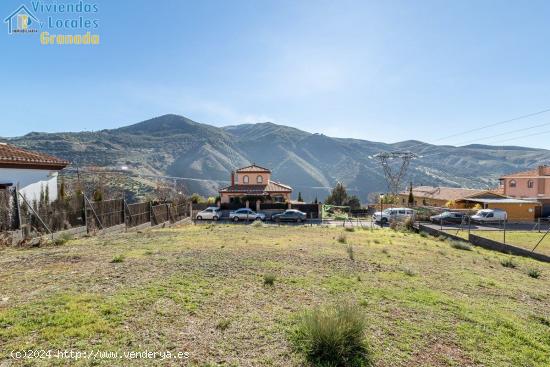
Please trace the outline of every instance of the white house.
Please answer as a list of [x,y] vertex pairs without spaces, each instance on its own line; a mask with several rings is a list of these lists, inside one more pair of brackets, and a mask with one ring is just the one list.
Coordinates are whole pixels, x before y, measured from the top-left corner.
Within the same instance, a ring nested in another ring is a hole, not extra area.
[[68,165],[69,162],[46,154],[28,151],[5,143],[0,143],[0,188],[12,187],[16,187],[27,200],[31,202],[40,200],[41,193],[48,190],[49,200],[53,201],[57,199],[58,188],[57,183],[58,172]]

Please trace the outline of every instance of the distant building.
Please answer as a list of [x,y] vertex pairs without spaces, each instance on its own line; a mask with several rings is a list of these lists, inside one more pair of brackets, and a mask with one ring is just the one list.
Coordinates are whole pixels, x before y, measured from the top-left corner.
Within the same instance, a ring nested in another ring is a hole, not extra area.
[[542,206],[541,216],[545,217],[550,216],[550,166],[541,165],[534,169],[506,175],[500,178],[500,189],[504,195],[515,198],[533,200],[537,200]]
[[[514,221],[530,221],[535,219],[540,213],[540,204],[534,200],[526,200],[509,197],[502,195],[494,190],[486,190],[459,188],[423,186],[413,187],[414,206],[445,207],[447,203],[453,202],[452,208],[457,209],[467,209],[472,208],[477,205],[484,209],[498,209],[505,210],[508,214],[508,219]],[[409,190],[398,193],[400,204],[408,205]]]
[[41,153],[33,152],[4,143],[0,143],[0,188],[16,187],[27,200],[31,202],[40,200],[41,193],[48,191],[49,201],[55,201],[57,197],[58,186],[57,185],[58,172],[67,166],[69,162],[52,156]]
[[244,205],[247,200],[252,208],[258,200],[265,203],[281,203],[290,202],[292,190],[290,186],[271,180],[271,172],[269,169],[254,164],[238,169],[231,173],[231,185],[220,189],[219,192],[222,203],[228,203],[238,201]]

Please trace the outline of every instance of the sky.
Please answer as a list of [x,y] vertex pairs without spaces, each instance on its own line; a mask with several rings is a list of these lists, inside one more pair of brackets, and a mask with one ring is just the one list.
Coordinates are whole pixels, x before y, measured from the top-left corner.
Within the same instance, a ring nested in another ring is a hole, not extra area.
[[[529,146],[550,149],[550,111],[469,133],[463,132],[520,116],[550,109],[550,1],[498,1],[480,0],[430,1],[308,1],[304,0],[194,1],[177,0],[151,1],[135,0],[130,2],[114,1],[82,1],[98,7],[95,13],[56,13],[38,10],[33,13],[43,24],[37,33],[8,35],[7,22],[0,31],[1,68],[0,75],[4,87],[0,89],[0,136],[11,137],[31,132],[90,131],[124,126],[167,113],[180,114],[193,120],[218,126],[269,121],[331,136],[360,138],[374,141],[393,142],[413,139],[440,144],[460,145],[470,143]],[[40,33],[45,30],[52,34],[83,34],[88,31],[101,37],[99,45],[40,45]],[[98,21],[96,29],[45,28],[50,20],[77,19],[81,17]],[[3,0],[0,4],[2,20],[23,4],[33,9],[33,1]],[[38,4],[77,4],[81,0],[67,1],[34,1]]]

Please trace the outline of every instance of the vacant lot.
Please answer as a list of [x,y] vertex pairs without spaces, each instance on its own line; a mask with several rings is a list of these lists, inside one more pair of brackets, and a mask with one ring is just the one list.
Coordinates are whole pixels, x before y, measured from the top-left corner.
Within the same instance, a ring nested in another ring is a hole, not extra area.
[[[20,250],[10,249],[0,251],[0,359],[8,358],[11,350],[39,349],[119,351],[147,351],[189,352],[188,365],[299,366],[305,362],[288,341],[299,312],[315,306],[350,300],[360,305],[368,321],[367,338],[378,366],[550,366],[550,265],[475,248],[470,251],[452,247],[449,243],[418,235],[395,232],[389,229],[344,231],[340,228],[270,227],[219,225],[199,225],[172,229],[70,241],[64,245]],[[36,359],[15,361],[13,365],[183,365],[179,360],[125,359],[78,360]],[[264,275],[274,274],[273,285],[264,285]],[[534,269],[538,270],[539,278],[528,276]]]
[[[501,242],[505,241],[508,244],[532,251],[542,238],[542,242],[536,247],[535,252],[536,252],[550,256],[550,234],[543,238],[545,232],[529,231],[506,231],[506,239],[504,239],[504,235],[503,231],[477,230],[479,231],[471,231],[472,234],[497,241]],[[447,232],[451,234],[466,238],[468,237],[468,230],[463,230],[459,231],[455,230],[448,230]]]

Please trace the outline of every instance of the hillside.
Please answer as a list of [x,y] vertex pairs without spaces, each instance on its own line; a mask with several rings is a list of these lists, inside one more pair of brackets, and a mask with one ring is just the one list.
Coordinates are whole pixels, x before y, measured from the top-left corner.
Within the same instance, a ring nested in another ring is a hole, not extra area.
[[220,128],[196,122],[181,116],[165,115],[121,128],[91,132],[67,133],[33,133],[7,140],[13,144],[35,150],[49,153],[69,160],[76,166],[97,166],[117,169],[126,165],[132,172],[154,175],[167,175],[188,178],[184,181],[187,192],[198,192],[205,195],[215,194],[218,186],[227,183],[231,169],[254,162],[272,168],[275,179],[293,186],[296,194],[300,190],[307,201],[317,196],[322,199],[337,180],[342,181],[365,202],[369,193],[384,191],[386,187],[382,171],[377,162],[369,157],[380,151],[410,149],[422,157],[411,163],[407,181],[412,180],[415,184],[432,185],[463,186],[475,188],[495,187],[501,174],[524,169],[529,166],[550,161],[550,151],[546,150],[509,146],[502,147],[486,146],[477,144],[460,147],[432,145],[413,140],[392,144],[355,139],[332,138],[321,134],[313,134],[291,127],[269,123],[245,124]]

